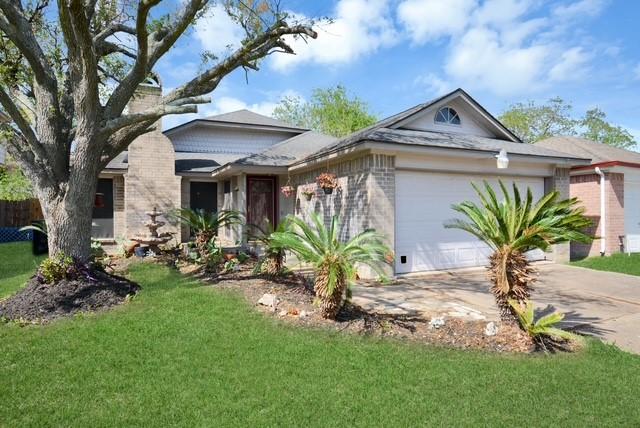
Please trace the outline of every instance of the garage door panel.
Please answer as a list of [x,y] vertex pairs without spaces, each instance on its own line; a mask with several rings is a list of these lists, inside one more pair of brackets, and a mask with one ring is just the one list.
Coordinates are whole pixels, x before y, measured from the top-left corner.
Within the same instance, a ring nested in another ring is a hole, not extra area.
[[[445,174],[398,171],[396,175],[396,269],[398,273],[477,266],[485,265],[491,252],[489,247],[466,232],[460,230],[443,228],[447,221],[462,217],[450,207],[452,205],[466,200],[479,201],[470,183],[474,182],[481,185],[484,178],[495,187],[498,183],[498,178],[458,174],[450,175]],[[523,191],[527,186],[531,187],[535,198],[541,197],[544,192],[544,180],[540,178],[525,178],[503,177],[503,182],[509,186],[514,180]],[[544,254],[538,253],[531,257],[538,260]]]

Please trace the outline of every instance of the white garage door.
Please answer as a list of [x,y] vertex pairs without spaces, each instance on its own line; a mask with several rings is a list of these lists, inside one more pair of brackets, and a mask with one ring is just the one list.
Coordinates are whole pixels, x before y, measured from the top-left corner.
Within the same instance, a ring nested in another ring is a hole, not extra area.
[[640,174],[635,173],[625,173],[624,182],[624,209],[625,235],[640,235]]
[[[444,228],[444,222],[461,215],[451,209],[451,205],[467,200],[478,202],[478,198],[470,183],[474,182],[480,184],[484,178],[497,189],[498,177],[457,174],[447,174],[401,171],[396,172],[396,273],[402,273],[485,265],[490,251],[489,247],[465,231]],[[523,194],[530,186],[535,200],[544,195],[544,179],[535,177],[500,177],[509,188],[514,180]],[[532,254],[533,258],[543,258],[543,253]]]

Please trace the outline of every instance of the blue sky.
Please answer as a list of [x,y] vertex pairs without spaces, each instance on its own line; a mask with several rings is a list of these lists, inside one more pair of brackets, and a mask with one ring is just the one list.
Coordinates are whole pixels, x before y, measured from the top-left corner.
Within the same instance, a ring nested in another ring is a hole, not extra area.
[[[597,105],[606,112],[610,121],[628,128],[640,141],[640,51],[637,19],[640,15],[640,1],[582,0],[551,1],[528,0],[282,0],[282,6],[302,19],[328,17],[333,19],[318,26],[319,39],[292,45],[299,55],[277,54],[265,60],[257,73],[239,71],[228,77],[212,95],[213,103],[201,107],[198,115],[203,116],[244,108],[268,115],[282,96],[297,95],[308,98],[313,88],[343,84],[351,92],[367,102],[375,114],[382,118],[458,87],[465,89],[491,112],[497,115],[514,102],[530,100],[541,102],[553,96],[560,96],[573,103],[576,116]],[[194,76],[200,66],[200,54],[204,49],[222,54],[239,41],[242,35],[219,8],[213,8],[158,66],[166,90]],[[170,127],[195,117],[190,115],[164,118],[164,128]]]

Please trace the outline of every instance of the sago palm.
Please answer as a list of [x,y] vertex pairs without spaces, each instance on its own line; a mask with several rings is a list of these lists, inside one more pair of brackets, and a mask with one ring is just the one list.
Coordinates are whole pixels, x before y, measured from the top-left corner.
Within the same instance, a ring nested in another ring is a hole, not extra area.
[[481,202],[479,205],[469,201],[451,206],[454,210],[464,215],[466,220],[458,219],[448,222],[444,227],[465,230],[488,244],[494,251],[489,260],[489,277],[493,284],[491,290],[495,296],[503,320],[515,320],[515,314],[508,301],[511,299],[523,304],[529,299],[531,289],[530,285],[535,279],[536,272],[530,265],[525,253],[530,250],[539,249],[547,252],[552,245],[572,241],[587,243],[592,239],[582,231],[592,223],[584,215],[584,208],[579,207],[577,198],[559,200],[559,193],[555,191],[547,194],[536,202],[533,201],[531,190],[527,189],[526,197],[522,198],[517,186],[513,183],[513,195],[500,180],[499,184],[503,195],[500,201],[490,185],[485,180],[484,191],[472,184]]
[[263,247],[264,253],[256,266],[255,273],[264,273],[270,276],[277,276],[282,274],[284,270],[284,264],[286,260],[286,252],[284,247],[277,241],[273,239],[275,233],[283,233],[288,231],[291,225],[291,221],[289,217],[284,218],[286,219],[281,220],[275,228],[268,222],[264,230],[256,225],[248,225],[249,233],[248,239],[259,242]]
[[188,226],[195,237],[195,243],[201,255],[206,252],[206,246],[213,238],[217,237],[220,228],[228,225],[239,224],[243,221],[240,213],[236,211],[205,212],[204,210],[196,210],[188,208],[181,208],[172,213],[172,217],[184,225]]
[[311,216],[311,226],[298,218],[291,218],[292,227],[289,231],[272,234],[273,240],[283,247],[297,255],[299,259],[313,265],[315,272],[315,278],[314,289],[320,304],[322,316],[326,318],[334,319],[342,306],[348,288],[356,278],[357,265],[367,265],[380,275],[384,275],[383,265],[392,261],[391,251],[384,243],[384,237],[372,230],[367,230],[344,242],[339,239],[339,222],[337,217],[333,216],[327,229],[318,213]]

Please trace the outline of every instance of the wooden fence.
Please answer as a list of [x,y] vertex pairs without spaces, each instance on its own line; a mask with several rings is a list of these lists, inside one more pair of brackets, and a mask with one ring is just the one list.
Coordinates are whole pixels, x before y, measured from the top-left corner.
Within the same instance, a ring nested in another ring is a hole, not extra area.
[[32,200],[20,201],[6,201],[0,200],[0,227],[14,227],[18,228],[26,225],[30,225],[33,221],[42,219],[42,213],[38,199],[30,199]]

